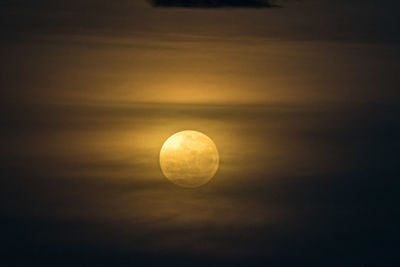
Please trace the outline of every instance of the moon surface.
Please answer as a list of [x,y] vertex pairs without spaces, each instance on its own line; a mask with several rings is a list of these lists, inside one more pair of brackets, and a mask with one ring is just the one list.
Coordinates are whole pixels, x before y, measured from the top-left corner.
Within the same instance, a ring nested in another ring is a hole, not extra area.
[[161,169],[166,178],[179,186],[187,188],[195,188],[203,185],[210,181],[215,174],[219,166],[219,155],[215,144],[210,138],[201,132],[190,130],[186,130],[174,134],[167,139],[163,145],[160,152],[160,163]]

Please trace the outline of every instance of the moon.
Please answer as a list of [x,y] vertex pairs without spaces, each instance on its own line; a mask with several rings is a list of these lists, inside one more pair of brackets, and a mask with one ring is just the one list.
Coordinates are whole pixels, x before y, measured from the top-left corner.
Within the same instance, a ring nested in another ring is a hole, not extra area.
[[163,145],[160,152],[160,166],[164,176],[176,185],[186,188],[195,188],[203,185],[209,182],[215,174],[219,166],[219,154],[216,146],[212,140],[206,135],[200,132],[191,130],[186,130],[174,134],[167,139]]

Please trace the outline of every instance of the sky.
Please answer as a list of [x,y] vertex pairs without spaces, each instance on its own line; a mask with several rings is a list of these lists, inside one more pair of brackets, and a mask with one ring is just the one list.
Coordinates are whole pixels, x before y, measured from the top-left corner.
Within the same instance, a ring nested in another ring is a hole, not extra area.
[[[400,213],[398,156],[400,147],[399,70],[399,41],[398,2],[386,0],[219,1],[185,1],[162,0],[150,2],[141,0],[95,1],[0,0],[0,136],[1,152],[0,204],[1,266],[96,266],[171,265],[199,266],[300,265],[399,265]],[[166,139],[174,133],[188,129],[202,131],[214,141],[220,154],[220,164],[217,174],[208,184],[196,189],[184,189],[173,184],[164,177],[159,166],[159,152]]]
[[397,73],[398,51],[397,4],[393,1],[288,1],[280,3],[281,8],[219,8],[215,9],[153,8],[145,1],[87,1],[37,1],[33,3],[22,1],[2,1],[1,10],[3,39],[1,53],[2,59],[2,87],[7,88],[6,102],[93,102],[125,101],[130,102],[211,103],[340,102],[362,102],[398,100],[397,87],[399,80]]

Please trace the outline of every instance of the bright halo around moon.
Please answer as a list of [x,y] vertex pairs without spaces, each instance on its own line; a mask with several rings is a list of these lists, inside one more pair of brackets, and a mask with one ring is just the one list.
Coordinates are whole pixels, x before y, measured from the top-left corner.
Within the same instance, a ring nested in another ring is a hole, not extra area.
[[179,186],[187,188],[195,188],[203,185],[210,181],[215,174],[219,166],[219,155],[215,144],[210,138],[201,132],[190,130],[186,130],[174,134],[166,140],[161,149],[160,154],[160,163],[161,169],[166,178]]

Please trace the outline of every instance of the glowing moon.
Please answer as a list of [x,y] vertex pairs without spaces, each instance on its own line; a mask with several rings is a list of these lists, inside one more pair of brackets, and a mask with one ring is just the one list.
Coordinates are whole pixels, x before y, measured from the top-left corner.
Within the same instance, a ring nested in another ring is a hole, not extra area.
[[174,134],[166,140],[161,149],[160,154],[160,165],[164,176],[177,185],[187,188],[194,188],[205,184],[210,181],[217,171],[219,164],[219,155],[215,144],[209,137],[204,134],[197,131],[185,130]]

